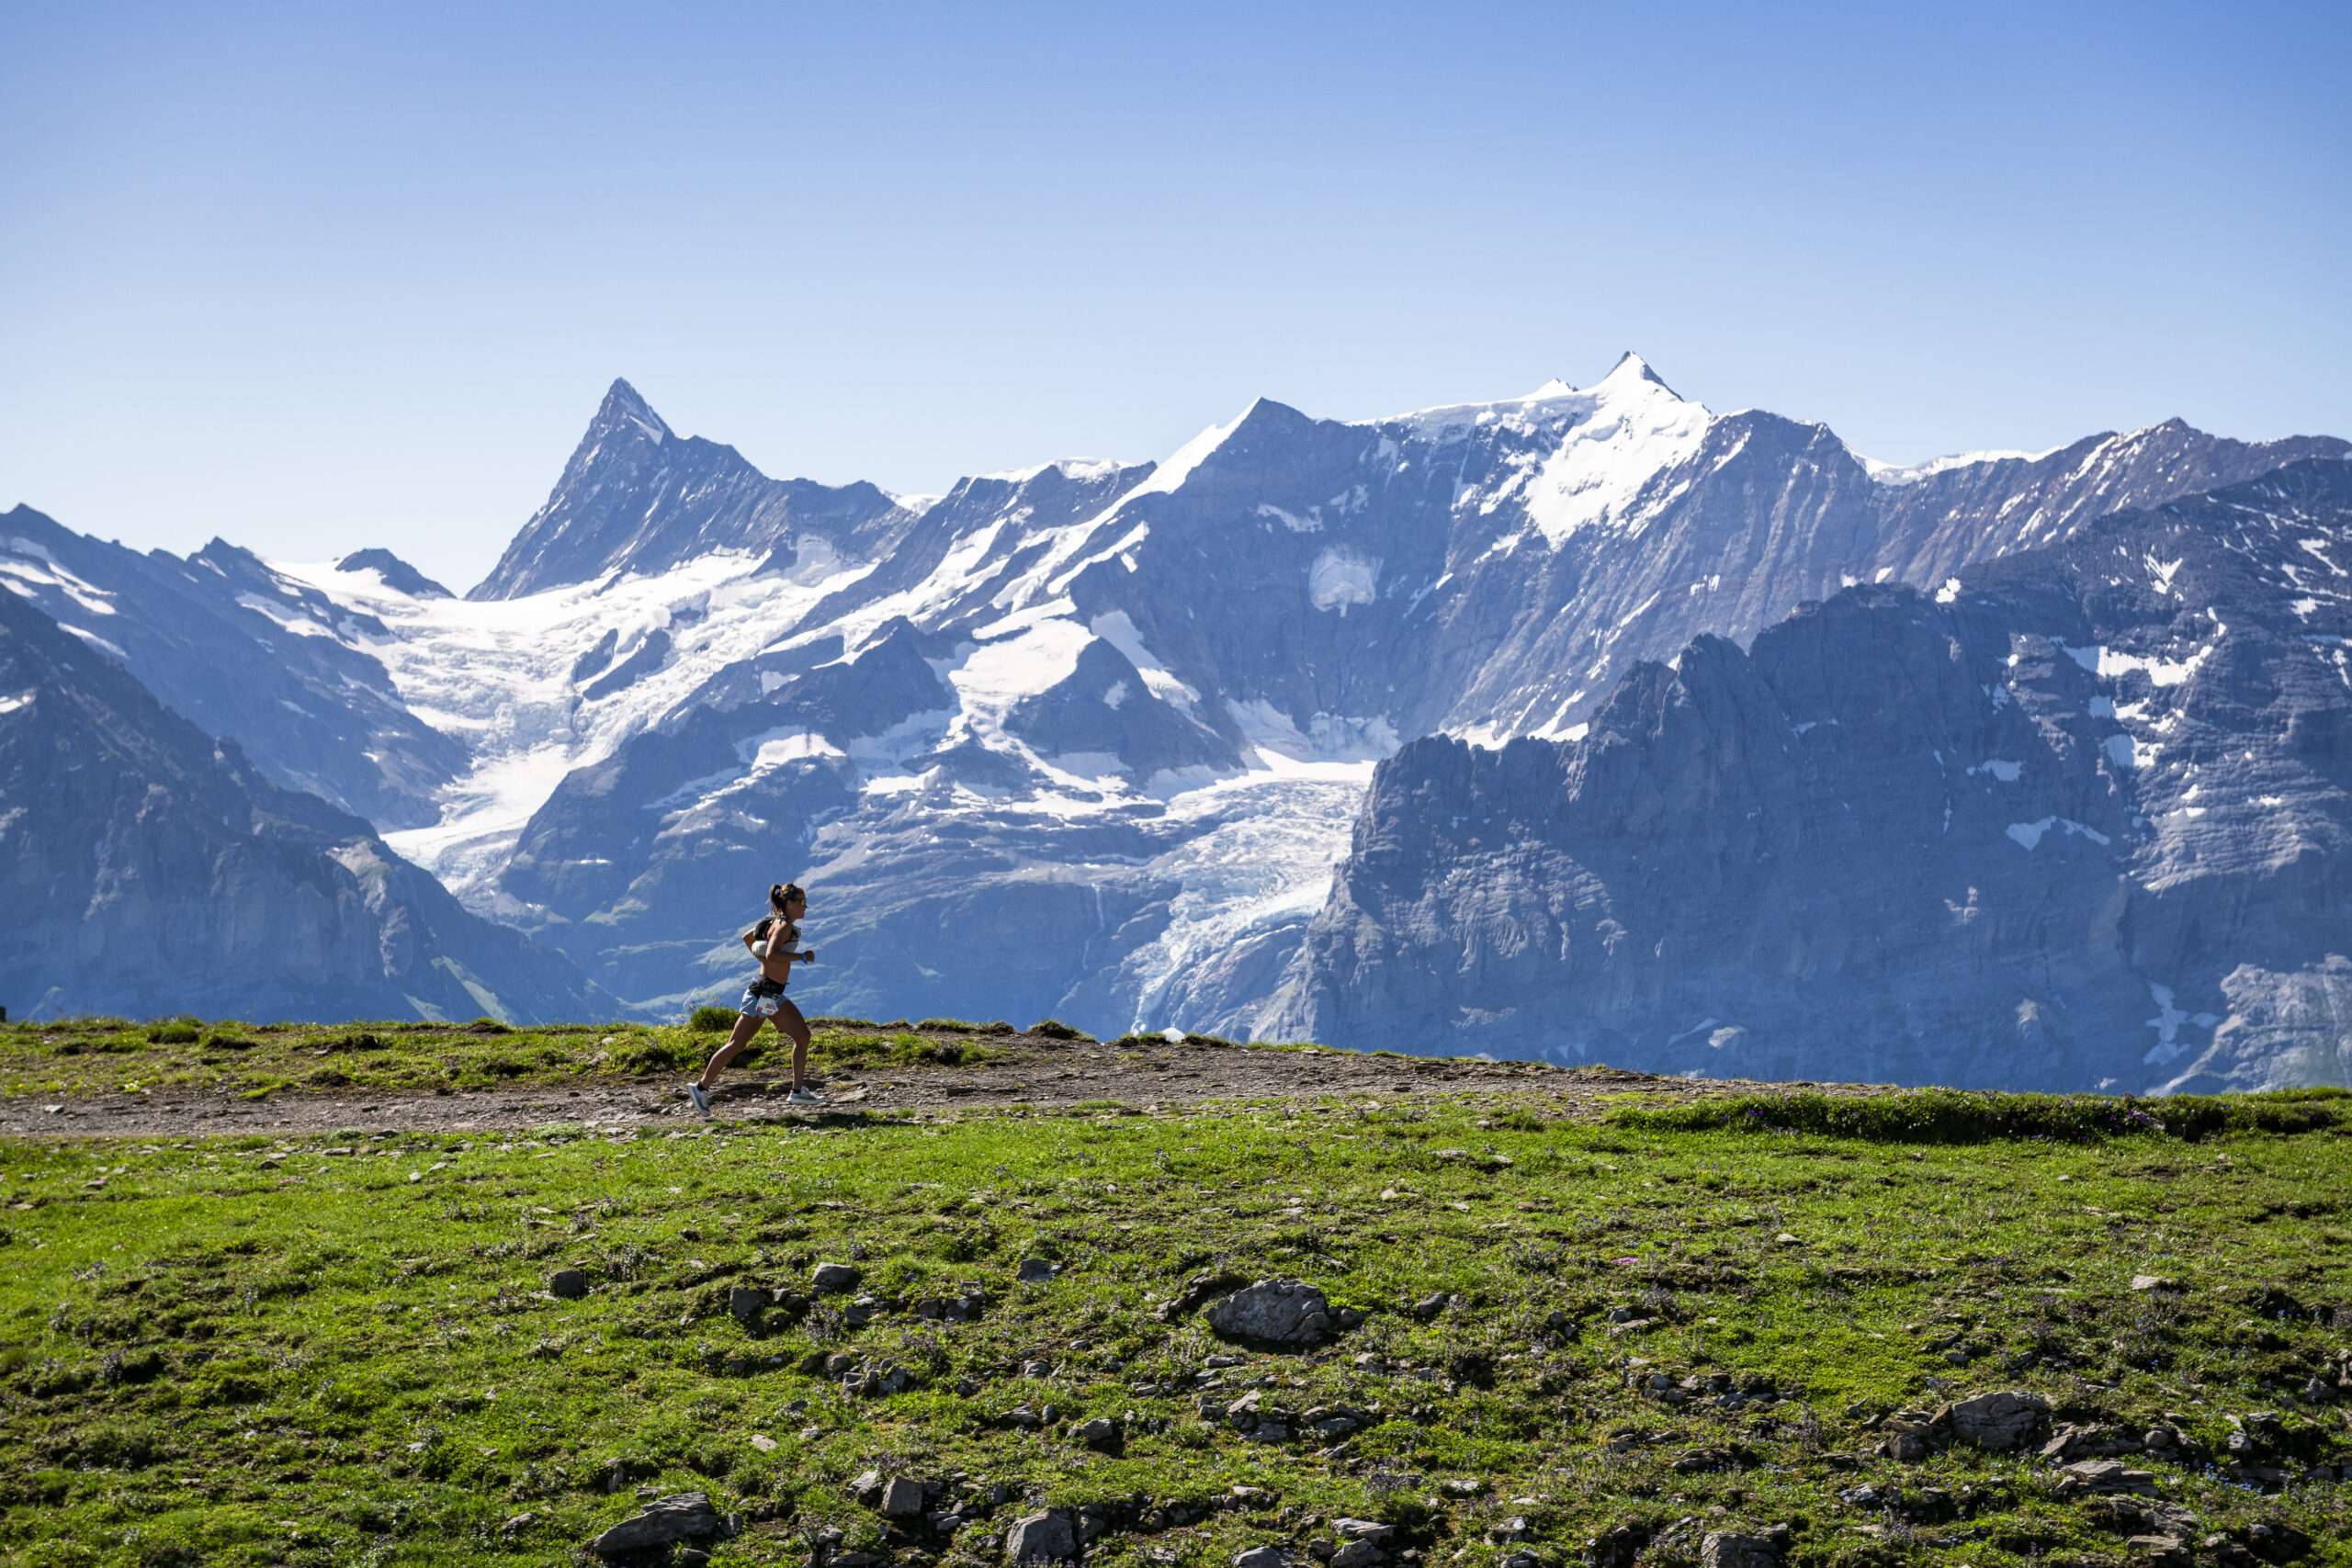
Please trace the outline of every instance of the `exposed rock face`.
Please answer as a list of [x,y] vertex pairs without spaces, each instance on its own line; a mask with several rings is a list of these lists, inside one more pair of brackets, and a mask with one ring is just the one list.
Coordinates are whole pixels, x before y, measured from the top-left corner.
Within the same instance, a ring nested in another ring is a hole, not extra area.
[[812,547],[859,559],[873,559],[913,520],[911,514],[870,483],[830,487],[806,479],[771,480],[728,446],[674,434],[626,380],[616,380],[546,503],[522,529],[492,573],[467,595],[474,600],[513,598],[556,585],[591,581],[609,571],[652,572],[718,549],[765,553],[781,569]]
[[138,1017],[184,1013],[254,1020],[500,1016],[520,1021],[609,1016],[615,1003],[561,957],[462,909],[437,882],[393,854],[366,824],[315,797],[274,787],[231,742],[216,741],[160,705],[110,657],[76,639],[17,595],[0,593],[0,993],[18,1017],[105,1010]]
[[1748,653],[1712,637],[1629,675],[1582,740],[1479,750],[1440,738],[1413,743],[1378,773],[1347,861],[1290,981],[1282,1022],[1289,1031],[1363,1046],[1544,1052],[1652,1069],[2060,1088],[2186,1089],[2346,1081],[2352,1058],[2339,1008],[2352,992],[2352,599],[2335,584],[2337,558],[2352,556],[2352,466],[2317,458],[2207,496],[2110,519],[2064,543],[1976,568],[1932,599],[1901,588],[1854,589],[1761,634]]
[[464,769],[465,747],[411,713],[385,668],[363,645],[389,634],[382,624],[277,572],[246,551],[216,540],[186,560],[160,551],[143,554],[76,534],[27,506],[0,515],[0,584],[36,605],[90,648],[121,664],[157,697],[206,732],[236,740],[271,783],[319,795],[390,830],[431,822],[439,815],[435,793]]

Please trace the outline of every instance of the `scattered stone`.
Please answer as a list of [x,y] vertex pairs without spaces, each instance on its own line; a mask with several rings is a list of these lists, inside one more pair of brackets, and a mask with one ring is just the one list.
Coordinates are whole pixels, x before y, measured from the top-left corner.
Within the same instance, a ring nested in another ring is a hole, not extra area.
[[1408,1309],[1409,1314],[1421,1321],[1429,1321],[1440,1314],[1446,1307],[1450,1298],[1446,1292],[1435,1292],[1412,1303]]
[[752,1434],[749,1440],[753,1448],[762,1452],[774,1452],[778,1446],[776,1440],[763,1434]]
[[1737,1467],[1737,1458],[1730,1449],[1718,1447],[1702,1447],[1685,1451],[1672,1462],[1672,1468],[1679,1472],[1692,1473],[1726,1471]]
[[1396,1534],[1396,1527],[1384,1522],[1345,1517],[1331,1521],[1332,1530],[1344,1540],[1368,1542],[1383,1548],[1391,1542]]
[[978,1290],[967,1290],[959,1295],[920,1298],[909,1303],[909,1310],[916,1316],[929,1320],[967,1322],[979,1320],[986,1309],[986,1296]]
[[1206,1317],[1213,1331],[1226,1338],[1286,1348],[1309,1348],[1326,1342],[1333,1333],[1332,1312],[1322,1291],[1295,1279],[1260,1280],[1209,1307]]
[[761,1325],[770,1302],[769,1292],[741,1285],[729,1289],[726,1310],[748,1331],[756,1332]]
[[1328,1440],[1348,1437],[1373,1425],[1375,1419],[1371,1412],[1351,1406],[1313,1406],[1301,1418],[1305,1426]]
[[1702,1568],[1780,1568],[1790,1538],[1785,1526],[1761,1536],[1712,1531],[1702,1538],[1701,1552]]
[[660,1498],[650,1503],[643,1512],[610,1528],[591,1543],[589,1551],[607,1558],[671,1545],[684,1540],[722,1537],[729,1532],[725,1519],[713,1508],[705,1493],[692,1492]]
[[1219,1292],[1229,1289],[1239,1281],[1238,1277],[1225,1272],[1210,1271],[1194,1275],[1178,1295],[1156,1308],[1154,1315],[1159,1321],[1170,1322],[1192,1313]]
[[881,1488],[880,1511],[886,1516],[895,1517],[911,1517],[922,1513],[925,1499],[925,1489],[922,1483],[907,1476],[894,1476]]
[[2113,1460],[2088,1460],[2064,1465],[2060,1472],[2061,1495],[2132,1493],[2152,1496],[2154,1492],[2154,1477],[2150,1472],[2130,1469]]
[[818,1264],[812,1274],[811,1288],[818,1294],[842,1293],[853,1290],[862,1279],[861,1271],[853,1265],[834,1261]]
[[1975,1395],[1954,1404],[1938,1415],[1938,1427],[1948,1421],[1956,1438],[1988,1452],[2007,1452],[2024,1446],[2039,1428],[2049,1409],[2046,1399],[2024,1391],[1999,1391]]
[[1016,1277],[1019,1281],[1026,1283],[1045,1282],[1053,1279],[1057,1271],[1054,1264],[1044,1258],[1032,1256],[1022,1259],[1017,1268]]
[[1656,1532],[1648,1526],[1637,1523],[1626,1523],[1616,1526],[1588,1541],[1585,1548],[1586,1562],[1593,1568],[1634,1568],[1641,1552],[1652,1540]]
[[2130,1283],[2130,1290],[2138,1292],[2167,1292],[2179,1291],[2183,1288],[2169,1278],[2150,1274],[2139,1274],[2132,1277]]
[[560,1299],[580,1299],[587,1295],[590,1288],[589,1277],[582,1270],[571,1269],[555,1271],[548,1279],[548,1287],[550,1293]]
[[1098,1417],[1084,1422],[1076,1428],[1075,1437],[1087,1447],[1100,1452],[1117,1453],[1123,1446],[1123,1436],[1118,1423],[1110,1417]]
[[[1801,1238],[1792,1234],[1784,1231],[1776,1235],[1775,1245],[1785,1247],[1803,1245]],[[1732,1537],[1722,1538],[1736,1540],[1747,1538]]]
[[[2041,1458],[2061,1463],[2137,1451],[2150,1443],[2116,1426],[2066,1424],[2060,1426],[2040,1450]],[[2152,1438],[2157,1435],[2152,1431],[2147,1438]]]
[[1073,1561],[1077,1553],[1077,1542],[1071,1523],[1067,1516],[1057,1512],[1037,1512],[1016,1519],[1006,1540],[1005,1558],[1011,1563]]
[[1929,1437],[1935,1419],[1928,1412],[1904,1409],[1889,1416],[1881,1426],[1880,1450],[1889,1457],[1902,1462],[1916,1462],[1927,1459],[1930,1450]]
[[512,1535],[526,1529],[536,1523],[538,1516],[532,1512],[524,1512],[509,1517],[501,1527],[501,1534]]
[[1243,1550],[1233,1559],[1233,1568],[1287,1568],[1289,1559],[1281,1548],[1269,1544]]

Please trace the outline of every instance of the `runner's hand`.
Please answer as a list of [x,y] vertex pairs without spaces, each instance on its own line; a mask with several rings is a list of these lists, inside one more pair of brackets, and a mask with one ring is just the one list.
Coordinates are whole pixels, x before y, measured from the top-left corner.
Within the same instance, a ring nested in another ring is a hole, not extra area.
[[817,954],[814,950],[803,950],[797,956],[798,961],[804,963],[815,963]]

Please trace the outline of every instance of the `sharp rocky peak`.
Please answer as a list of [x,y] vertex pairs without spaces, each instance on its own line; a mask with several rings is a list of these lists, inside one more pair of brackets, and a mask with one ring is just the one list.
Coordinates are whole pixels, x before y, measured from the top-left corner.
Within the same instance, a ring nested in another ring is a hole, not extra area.
[[674,433],[626,378],[615,378],[591,423],[591,434],[638,433],[658,444],[667,441]]

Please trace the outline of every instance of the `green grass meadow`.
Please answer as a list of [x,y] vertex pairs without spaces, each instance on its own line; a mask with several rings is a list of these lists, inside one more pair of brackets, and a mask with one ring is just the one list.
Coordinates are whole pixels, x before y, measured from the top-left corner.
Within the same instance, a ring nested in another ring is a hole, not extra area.
[[[818,1542],[908,1562],[1001,1562],[1003,1529],[1034,1506],[1107,1507],[1119,1522],[1087,1547],[1088,1563],[1227,1563],[1246,1546],[1328,1540],[1333,1517],[1385,1519],[1426,1563],[1583,1562],[1600,1532],[1628,1523],[1662,1533],[1642,1562],[1695,1562],[1697,1531],[1789,1525],[1792,1563],[2086,1564],[2132,1561],[2111,1519],[2059,1493],[2050,1461],[1954,1448],[1907,1464],[1876,1451],[1886,1415],[1999,1387],[2040,1392],[2062,1419],[2181,1427],[2181,1457],[2132,1457],[2206,1531],[2288,1541],[2301,1562],[2352,1564],[2346,1404],[2303,1403],[2297,1392],[2352,1338],[2352,1191],[2341,1128],[1909,1143],[1898,1123],[1867,1136],[1564,1120],[1534,1098],[1397,1106],[1229,1104],[1170,1115],[975,1113],[958,1119],[501,1135],[0,1143],[0,1551],[14,1564],[565,1562],[647,1495],[699,1489],[745,1524],[715,1563],[808,1563]],[[1303,1278],[1368,1318],[1329,1347],[1303,1354],[1241,1349],[1158,1307],[1202,1271]],[[801,1319],[753,1335],[726,1311],[731,1285],[805,1287],[818,1261],[854,1263],[868,1309],[824,1296]],[[872,1469],[937,1482],[978,1514],[951,1537],[897,1529],[848,1489]],[[1252,1390],[1269,1404],[1360,1408],[1369,1425],[1341,1440],[1248,1441],[1219,1413]],[[2232,1416],[2274,1411],[2271,1483],[2231,1468]],[[831,1356],[910,1376],[903,1393],[860,1394]],[[973,1292],[986,1303],[976,1322],[933,1321],[908,1303]],[[1094,1452],[1071,1433],[1097,1416],[1122,1422],[1124,1452]],[[1655,1372],[1701,1378],[1699,1397],[1670,1405],[1640,1386]],[[583,1300],[548,1292],[558,1269],[590,1277]],[[1050,1281],[1015,1281],[1028,1257],[1059,1265]]]
[[[280,1093],[453,1092],[695,1071],[726,1037],[737,1016],[731,1010],[707,1009],[688,1026],[623,1024],[515,1028],[487,1019],[469,1023],[256,1024],[178,1019],[143,1022],[105,1018],[0,1025],[0,1094],[20,1097],[192,1090],[263,1099]],[[918,1023],[819,1019],[813,1021],[811,1061],[822,1068],[986,1065],[1005,1054],[984,1032],[951,1020]],[[779,1062],[784,1055],[774,1032],[763,1030],[736,1061],[744,1069]]]

